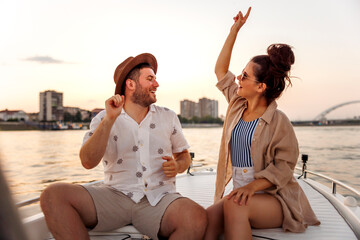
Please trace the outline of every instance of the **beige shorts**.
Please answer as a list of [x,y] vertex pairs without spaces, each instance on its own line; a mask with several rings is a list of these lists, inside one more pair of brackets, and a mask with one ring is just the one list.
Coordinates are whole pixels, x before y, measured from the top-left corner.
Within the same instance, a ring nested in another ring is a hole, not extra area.
[[100,186],[83,186],[90,194],[94,202],[97,214],[98,224],[90,231],[109,231],[131,224],[142,233],[154,239],[158,239],[158,235],[162,218],[168,206],[175,200],[183,197],[177,193],[170,193],[164,196],[156,206],[151,206],[146,197],[142,198],[140,202],[136,203],[123,193],[113,188],[106,185],[102,185]]

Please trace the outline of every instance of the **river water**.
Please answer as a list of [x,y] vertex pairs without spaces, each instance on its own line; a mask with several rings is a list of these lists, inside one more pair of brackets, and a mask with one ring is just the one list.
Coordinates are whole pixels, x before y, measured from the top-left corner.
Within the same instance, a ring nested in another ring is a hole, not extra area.
[[[82,183],[102,179],[102,164],[93,169],[87,170],[82,167],[78,156],[85,130],[67,130],[65,131],[6,131],[0,132],[0,155],[2,167],[16,201],[37,197],[46,186],[54,182]],[[299,142],[300,154],[309,154],[308,169],[324,174],[343,182],[360,191],[360,126],[329,126],[324,127],[294,127]],[[191,147],[190,151],[195,152],[194,162],[201,164],[207,168],[216,168],[219,146],[222,128],[184,128],[184,133]]]

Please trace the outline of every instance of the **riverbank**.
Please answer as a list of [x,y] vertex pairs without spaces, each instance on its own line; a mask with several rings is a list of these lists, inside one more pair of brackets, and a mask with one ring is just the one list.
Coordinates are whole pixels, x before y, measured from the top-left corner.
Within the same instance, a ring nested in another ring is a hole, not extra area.
[[219,128],[223,126],[222,124],[210,123],[183,123],[181,124],[182,128]]
[[71,130],[88,129],[89,127],[89,123],[65,123],[67,124],[61,123],[61,124],[57,122],[32,122],[28,121],[30,122],[0,122],[0,131],[11,131],[32,130]]
[[[75,125],[78,127],[71,127],[75,124],[69,124],[64,127],[65,125],[61,127],[58,123],[52,122],[0,122],[0,131],[35,130],[75,130],[83,128],[84,129],[89,129],[89,123],[79,123]],[[321,127],[326,126],[360,126],[360,119],[345,119],[343,120],[338,120],[316,121],[293,121],[291,122],[293,126],[317,126]],[[222,128],[223,124],[213,123],[182,123],[182,128]]]
[[341,119],[339,120],[332,120],[314,121],[291,121],[292,125],[295,126],[356,126],[360,125],[360,119]]
[[9,131],[26,130],[39,130],[39,128],[35,126],[28,125],[23,122],[0,122],[0,131]]

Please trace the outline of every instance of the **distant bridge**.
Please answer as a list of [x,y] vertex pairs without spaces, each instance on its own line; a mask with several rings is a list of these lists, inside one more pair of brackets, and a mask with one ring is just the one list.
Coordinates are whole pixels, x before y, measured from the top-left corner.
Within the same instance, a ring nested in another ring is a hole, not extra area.
[[352,101],[339,104],[329,108],[318,115],[316,116],[314,120],[318,121],[325,120],[326,118],[325,116],[329,113],[335,110],[336,109],[337,109],[346,105],[354,104],[356,103],[360,103],[360,100],[355,100],[357,101]]

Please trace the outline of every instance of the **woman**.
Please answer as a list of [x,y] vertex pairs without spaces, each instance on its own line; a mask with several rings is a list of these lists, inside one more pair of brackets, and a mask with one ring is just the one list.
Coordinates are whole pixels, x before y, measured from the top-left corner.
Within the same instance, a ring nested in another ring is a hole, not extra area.
[[[308,225],[320,225],[305,195],[293,176],[293,172],[299,154],[297,140],[291,124],[285,114],[278,110],[275,100],[280,96],[287,83],[291,84],[289,76],[290,68],[295,59],[291,47],[285,44],[274,44],[268,47],[266,55],[255,56],[246,66],[241,75],[236,77],[239,82],[239,87],[235,82],[235,76],[228,69],[233,47],[238,33],[250,14],[251,7],[244,17],[240,11],[238,14],[218,58],[215,68],[215,72],[218,80],[217,86],[225,96],[229,104],[223,130],[218,162],[215,198],[215,204],[207,208],[209,223],[205,239],[216,239],[225,231],[225,239],[251,239],[251,228],[269,228],[282,227],[284,231],[303,232]],[[234,189],[228,196],[222,198],[225,186],[233,177]]]

